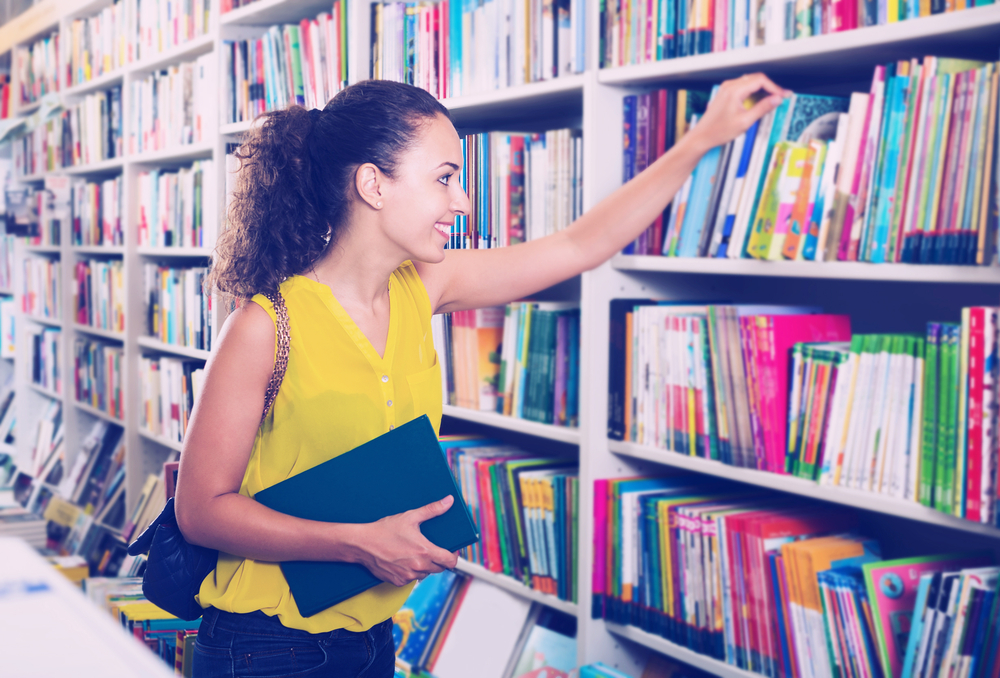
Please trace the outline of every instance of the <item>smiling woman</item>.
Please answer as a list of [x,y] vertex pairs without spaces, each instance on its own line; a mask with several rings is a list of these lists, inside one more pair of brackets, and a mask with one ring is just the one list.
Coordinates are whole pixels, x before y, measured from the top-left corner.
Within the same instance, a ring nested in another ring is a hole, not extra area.
[[[228,223],[214,258],[211,282],[239,303],[223,328],[185,437],[176,497],[177,522],[188,541],[220,550],[218,566],[202,583],[198,602],[206,609],[194,653],[194,675],[295,675],[388,678],[393,665],[391,617],[404,602],[413,582],[457,564],[456,556],[429,543],[420,532],[420,523],[449,509],[451,498],[369,524],[318,523],[277,513],[252,500],[256,492],[347,451],[426,413],[437,428],[442,408],[440,370],[430,331],[431,314],[506,303],[597,266],[633,239],[665,207],[705,151],[737,136],[779,102],[784,92],[760,74],[724,84],[696,129],[646,170],[557,235],[496,250],[445,251],[451,224],[471,206],[456,176],[462,168],[461,143],[446,109],[423,90],[397,83],[370,80],[346,88],[318,112],[295,107],[266,114],[237,152],[241,165]],[[385,583],[312,616],[301,617],[277,563],[287,560],[327,560],[361,563]],[[280,292],[287,308],[291,339],[284,381],[265,420],[258,420],[274,365],[276,316],[270,298]],[[748,110],[742,103],[761,88],[770,94]]]

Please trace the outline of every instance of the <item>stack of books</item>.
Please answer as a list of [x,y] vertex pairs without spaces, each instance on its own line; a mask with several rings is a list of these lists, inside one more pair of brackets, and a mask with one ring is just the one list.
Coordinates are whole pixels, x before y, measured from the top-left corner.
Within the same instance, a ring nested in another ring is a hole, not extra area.
[[440,99],[505,88],[582,72],[585,67],[584,4],[578,0],[548,1],[536,6],[490,0],[474,8],[450,0],[436,2],[400,2],[371,4],[371,24],[373,36],[371,78],[406,82],[425,89]]
[[315,20],[303,19],[299,24],[273,25],[260,37],[223,43],[224,66],[223,73],[227,88],[226,95],[225,121],[232,123],[252,120],[262,113],[283,108],[290,104],[298,104],[310,109],[323,107],[347,83],[347,16],[342,0],[334,0],[331,12],[320,13]]
[[122,223],[122,175],[113,178],[92,182],[82,179],[74,181],[72,185],[72,244],[78,246],[124,246],[124,235]]
[[612,301],[608,436],[736,466],[807,478],[823,485],[846,487],[922,503],[952,515],[987,524],[997,524],[998,311],[995,307],[965,307],[959,323],[928,323],[926,337],[900,334],[851,334],[849,317],[820,314],[810,307],[720,306],[628,300]]
[[131,155],[170,149],[206,141],[210,125],[208,118],[214,93],[209,86],[209,75],[213,67],[214,54],[209,53],[194,61],[172,65],[133,82],[130,94],[128,151]]
[[124,355],[122,345],[91,339],[77,338],[74,343],[73,363],[75,376],[75,400],[105,413],[116,419],[124,419],[123,384]]
[[54,32],[50,35],[40,39],[28,46],[18,47],[14,49],[12,70],[16,73],[19,90],[17,97],[17,106],[26,106],[40,101],[45,95],[59,91],[61,70],[60,64],[62,56],[59,32]]
[[75,322],[92,327],[117,332],[124,332],[125,320],[124,314],[125,300],[124,267],[121,259],[102,260],[98,259],[79,259],[76,264],[74,275],[75,280],[73,306],[75,313]]
[[121,0],[117,0],[92,17],[74,19],[69,25],[69,33],[66,39],[68,63],[66,85],[71,87],[85,83],[124,67],[128,59],[128,23],[126,19],[125,2]]
[[149,59],[165,51],[208,33],[211,21],[211,0],[136,0],[131,21],[133,29],[130,45],[133,51],[129,56],[131,61],[140,61]]
[[214,189],[213,160],[194,161],[191,167],[181,168],[175,171],[154,170],[138,172],[138,241],[141,246],[162,247],[214,247],[217,235],[216,195]]
[[[706,154],[665,213],[626,253],[687,257],[978,265],[995,264],[997,256],[997,223],[991,207],[996,201],[995,160],[997,105],[1000,71],[995,63],[929,57],[875,67],[870,93],[855,93],[848,98],[795,94],[733,141]],[[647,159],[654,159],[696,121],[705,101],[704,92],[695,97],[699,105],[691,107],[692,93],[681,89],[625,98],[625,148],[624,179],[643,169]]]
[[462,139],[464,164],[459,178],[471,201],[470,215],[456,217],[448,249],[481,249],[511,245],[549,235],[565,228],[582,213],[582,137],[568,128],[537,134],[481,133],[467,136]]
[[435,336],[439,344],[439,355],[444,357],[443,376],[446,387],[446,401],[453,405],[551,424],[573,427],[577,426],[579,406],[579,310],[577,304],[558,302],[521,302],[506,306],[458,312],[447,314],[435,321]]
[[55,394],[61,394],[63,390],[63,377],[60,365],[62,338],[62,331],[58,328],[44,327],[37,325],[28,325],[25,335],[31,343],[31,382]]
[[[1000,574],[987,554],[953,554],[882,560],[880,544],[858,532],[858,517],[850,511],[831,512],[825,506],[797,498],[775,495],[700,477],[601,479],[595,485],[594,615],[641,628],[697,652],[764,676],[883,675],[942,675],[978,660],[992,666],[987,649],[1000,632],[995,600]],[[903,673],[904,660],[925,668],[914,674]],[[938,582],[930,609],[932,582]],[[968,607],[973,599],[980,601],[978,609]],[[917,620],[930,622],[926,631]],[[950,588],[941,598],[943,584]]]
[[176,442],[183,442],[195,399],[201,388],[204,375],[204,361],[162,357],[142,356],[139,363],[141,393],[140,426],[152,435]]
[[59,319],[61,315],[60,308],[60,261],[41,256],[26,256],[23,263],[24,292],[21,299],[21,312],[27,315],[43,318]]
[[536,590],[570,601],[576,601],[578,512],[579,498],[578,467],[575,459],[537,456],[495,440],[473,437],[447,436],[440,441],[463,497],[482,532],[481,541],[463,550],[463,557],[491,571],[509,576]]
[[143,293],[146,303],[147,335],[165,343],[205,350],[212,350],[212,328],[216,321],[214,317],[211,293],[204,290],[203,282],[208,272],[206,267],[177,268],[162,266],[155,263],[146,263],[144,267],[144,284]]
[[697,0],[691,3],[663,0],[649,3],[615,0],[600,9],[600,58],[602,67],[620,66],[779,43],[859,28],[886,24],[979,6],[984,3],[948,3],[936,1],[894,0],[890,2],[823,2],[816,0],[736,0],[730,3],[713,0]]

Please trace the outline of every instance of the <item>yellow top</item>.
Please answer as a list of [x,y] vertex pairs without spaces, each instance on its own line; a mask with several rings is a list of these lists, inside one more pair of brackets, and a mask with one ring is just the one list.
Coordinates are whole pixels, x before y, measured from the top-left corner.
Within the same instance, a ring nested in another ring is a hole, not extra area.
[[[405,262],[389,278],[390,320],[384,357],[380,357],[368,339],[348,315],[327,286],[303,276],[291,277],[280,286],[288,310],[291,340],[286,373],[270,414],[258,430],[240,489],[242,495],[252,497],[261,490],[337,456],[426,413],[438,432],[442,413],[441,375],[431,333],[432,308],[425,288],[411,262]],[[318,634],[341,628],[361,632],[391,617],[404,604],[413,584],[398,588],[386,582],[306,619],[300,615],[279,565],[220,553],[217,567],[201,584],[199,604],[239,614],[259,610],[278,617],[284,626]],[[252,299],[274,317],[273,306],[259,294]]]

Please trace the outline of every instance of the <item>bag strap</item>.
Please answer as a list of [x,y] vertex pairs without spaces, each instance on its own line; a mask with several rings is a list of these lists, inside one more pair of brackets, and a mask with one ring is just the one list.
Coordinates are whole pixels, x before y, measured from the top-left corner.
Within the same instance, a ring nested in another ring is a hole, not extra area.
[[285,373],[289,354],[290,340],[289,322],[287,309],[280,291],[265,294],[266,298],[271,302],[275,311],[276,321],[276,340],[277,344],[275,356],[274,369],[265,394],[265,401],[261,420],[262,424],[271,408],[282,383]]

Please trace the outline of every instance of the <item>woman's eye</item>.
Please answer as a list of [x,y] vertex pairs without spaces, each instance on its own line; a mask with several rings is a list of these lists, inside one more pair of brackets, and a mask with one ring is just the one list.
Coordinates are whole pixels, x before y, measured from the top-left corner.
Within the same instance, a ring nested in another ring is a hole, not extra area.
[[449,184],[449,181],[452,174],[448,174],[439,178],[439,182],[446,186],[450,185]]

